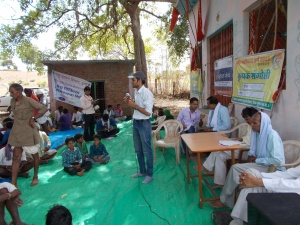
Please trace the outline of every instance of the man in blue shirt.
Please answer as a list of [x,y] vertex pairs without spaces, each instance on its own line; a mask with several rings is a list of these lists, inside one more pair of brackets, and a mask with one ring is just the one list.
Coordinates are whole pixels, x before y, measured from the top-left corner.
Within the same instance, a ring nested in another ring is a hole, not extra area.
[[113,118],[109,118],[109,116],[108,114],[104,114],[100,120],[99,119],[96,125],[96,129],[97,133],[102,137],[100,138],[116,137],[117,135],[115,134],[119,133],[120,129],[119,128],[118,129],[115,121]]
[[64,131],[68,130],[73,129],[72,122],[72,118],[70,114],[68,113],[68,109],[64,108],[66,109],[63,109],[63,115],[61,115],[59,120],[60,126],[60,130]]
[[209,109],[210,109],[208,117],[208,122],[205,129],[204,130],[208,132],[215,131],[220,131],[227,130],[231,129],[231,125],[230,118],[228,110],[225,106],[221,105],[216,97],[212,96],[211,95],[208,99],[207,97],[207,104]]

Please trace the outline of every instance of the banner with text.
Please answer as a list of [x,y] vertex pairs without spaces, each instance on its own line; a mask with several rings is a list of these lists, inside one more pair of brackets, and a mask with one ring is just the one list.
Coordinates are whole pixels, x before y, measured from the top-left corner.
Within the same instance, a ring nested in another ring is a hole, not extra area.
[[191,94],[198,95],[198,96],[202,95],[203,91],[203,84],[202,80],[201,71],[198,67],[196,70],[191,71],[190,76],[190,88]]
[[226,95],[231,95],[232,93],[233,73],[233,56],[229,56],[215,61],[214,64],[214,82],[215,94]]
[[284,58],[284,50],[275,50],[268,52],[255,54],[246,57],[236,58],[234,62],[233,92],[232,98],[232,102],[234,102],[246,105],[257,107],[262,109],[271,110],[273,106],[274,102],[271,98],[277,89],[279,84]]
[[56,100],[70,104],[76,106],[81,107],[80,102],[80,98],[84,93],[83,89],[87,86],[91,87],[91,83],[87,81],[80,78],[61,73],[53,70],[52,74],[53,96]]

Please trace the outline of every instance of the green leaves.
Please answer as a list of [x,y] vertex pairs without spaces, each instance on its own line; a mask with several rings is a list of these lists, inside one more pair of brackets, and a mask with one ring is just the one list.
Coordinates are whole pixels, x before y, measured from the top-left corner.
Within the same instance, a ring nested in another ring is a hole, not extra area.
[[156,36],[159,40],[164,41],[166,41],[170,52],[171,58],[171,60],[174,66],[177,66],[181,61],[184,56],[188,53],[189,47],[188,25],[185,17],[179,16],[178,21],[173,31],[174,32],[169,32],[170,22],[170,17],[172,13],[172,6],[170,6],[170,8],[168,12],[162,17],[163,24],[161,27],[156,30]]

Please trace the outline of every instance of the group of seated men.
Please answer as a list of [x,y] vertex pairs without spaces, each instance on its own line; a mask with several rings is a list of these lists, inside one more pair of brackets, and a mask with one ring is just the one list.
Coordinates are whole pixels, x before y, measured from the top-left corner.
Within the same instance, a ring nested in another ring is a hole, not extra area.
[[74,111],[72,115],[70,114],[68,109],[67,108],[63,108],[63,106],[59,106],[55,112],[54,113],[54,126],[55,128],[60,130],[63,131],[69,130],[82,125],[83,123],[82,113],[80,112],[78,107],[73,107]]
[[[13,152],[11,146],[7,143],[10,132],[13,125],[13,120],[10,118],[5,118],[1,124],[2,128],[0,130],[0,140],[1,144],[0,149],[0,177],[11,177]],[[57,152],[58,151],[54,149],[50,149],[51,143],[49,138],[46,133],[40,130],[40,125],[37,123],[35,123],[36,128],[39,132],[40,142],[38,150],[40,161],[39,159],[39,164],[45,164],[49,161],[53,159]],[[30,169],[34,166],[32,156],[31,154],[26,153],[23,151],[21,159],[20,169],[17,176],[27,177]]]
[[[228,207],[233,208],[231,215],[233,219],[229,225],[242,225],[248,221],[246,197],[248,193],[275,192],[292,192],[300,194],[300,166],[286,170],[285,168],[279,167],[275,173],[268,173],[269,167],[274,164],[281,165],[285,163],[284,149],[281,138],[278,134],[272,127],[270,118],[265,112],[258,112],[254,107],[247,107],[243,109],[241,114],[248,126],[246,136],[235,138],[234,139],[250,145],[247,159],[248,163],[239,163],[232,166],[226,177],[226,168],[225,164],[226,160],[231,158],[231,151],[214,152],[210,154],[201,166],[202,170],[207,172],[211,171],[214,172],[214,182],[216,185],[212,188],[221,188],[222,190],[219,201],[211,203],[211,206],[215,208]],[[231,129],[229,113],[226,107],[222,106],[214,96],[207,99],[207,104],[210,111],[208,117],[208,121],[203,131],[219,131]],[[179,113],[178,120],[183,124],[185,133],[190,133],[197,132],[196,126],[202,126],[204,117],[198,109],[198,100],[195,98],[190,98],[190,107],[184,109]],[[234,203],[235,191],[238,185],[242,188],[236,203]],[[235,151],[235,158],[238,157],[239,151]]]
[[[107,109],[104,110],[102,117],[97,122],[96,130],[98,134],[100,134],[102,138],[112,137],[116,135],[119,131],[116,125],[116,122],[120,122],[126,120],[127,117],[123,115],[123,111],[121,105],[118,103],[116,109],[112,109],[112,105],[108,105]],[[64,131],[72,129],[79,126],[84,126],[83,117],[82,113],[77,106],[73,107],[74,111],[72,115],[69,113],[68,109],[62,107],[64,106],[59,106],[54,114],[54,124],[55,128]]]

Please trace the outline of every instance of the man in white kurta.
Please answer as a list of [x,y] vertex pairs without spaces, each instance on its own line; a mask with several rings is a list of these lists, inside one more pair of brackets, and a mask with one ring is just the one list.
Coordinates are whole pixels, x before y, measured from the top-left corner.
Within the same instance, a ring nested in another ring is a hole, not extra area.
[[[267,172],[270,166],[274,164],[285,164],[284,150],[281,138],[276,131],[272,129],[271,123],[270,119],[268,115],[262,112],[258,112],[252,117],[251,124],[252,130],[250,142],[249,159],[252,159],[254,163],[235,164],[231,168],[226,178],[224,186],[222,191],[220,197],[221,202],[211,203],[211,207],[219,208],[223,206],[222,203],[228,207],[233,208],[234,204],[234,195],[236,187],[239,185],[239,177],[243,171],[245,171],[250,168],[253,168],[261,172]],[[280,170],[284,168],[278,168]]]
[[[223,186],[225,182],[226,176],[226,164],[225,164],[227,159],[231,159],[231,151],[221,151],[219,152],[212,152],[203,164],[203,166],[206,170],[210,171],[214,171],[214,183],[216,184],[215,188],[218,188]],[[244,136],[237,138],[237,140],[241,141],[248,145],[250,145],[250,137],[251,131],[252,129],[250,125],[252,116],[256,113],[258,113],[256,109],[252,107],[247,107],[242,110],[242,111],[241,115],[249,125],[248,124],[247,132]],[[239,153],[239,149],[234,152],[236,158],[238,158]]]
[[283,193],[281,192],[295,193],[300,194],[300,166],[289,169],[285,171],[277,171],[273,173],[262,173],[254,169],[249,169],[245,172],[242,172],[240,179],[240,186],[243,188],[233,209],[231,215],[235,220],[230,223],[231,225],[238,224],[243,224],[243,221],[248,222],[248,214],[247,203],[246,198],[249,193],[255,193],[274,192]]

